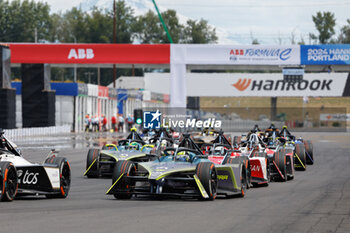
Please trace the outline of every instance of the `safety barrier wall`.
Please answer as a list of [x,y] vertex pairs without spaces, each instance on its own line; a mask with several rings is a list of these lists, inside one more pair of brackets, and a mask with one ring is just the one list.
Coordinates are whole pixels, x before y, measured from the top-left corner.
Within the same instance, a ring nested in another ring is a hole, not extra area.
[[62,126],[45,127],[25,128],[21,128],[4,130],[5,132],[5,136],[11,139],[14,139],[22,137],[42,136],[46,136],[53,135],[70,133],[71,131],[71,125],[66,125]]

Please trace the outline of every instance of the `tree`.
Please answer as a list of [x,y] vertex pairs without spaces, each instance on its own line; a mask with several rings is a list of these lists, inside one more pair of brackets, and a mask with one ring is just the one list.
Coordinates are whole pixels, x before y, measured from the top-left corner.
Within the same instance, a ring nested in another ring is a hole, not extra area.
[[48,4],[46,3],[24,0],[25,1],[16,0],[10,1],[0,1],[0,41],[9,42],[35,42],[35,34],[38,40],[48,40],[50,36],[51,27],[50,8]]
[[92,43],[112,43],[113,41],[112,37],[113,33],[113,19],[110,13],[111,12],[103,12],[102,10],[95,7],[87,18],[88,30],[88,35],[87,42]]
[[311,38],[314,39],[314,38],[318,38],[319,42],[322,44],[328,43],[331,38],[335,33],[334,26],[335,28],[336,20],[334,14],[330,12],[317,12],[316,16],[312,16],[313,21],[317,30],[320,34],[317,36],[313,34],[311,34]]
[[[136,19],[134,15],[134,11],[131,7],[127,6],[124,0],[120,0],[116,2],[117,15],[116,13],[116,39],[117,43],[132,43],[132,38],[134,31],[134,26]],[[110,10],[110,15],[112,19],[112,16],[113,12],[111,11]]]
[[216,43],[218,39],[216,35],[216,30],[210,26],[206,20],[202,19],[198,21],[194,20],[187,20],[186,25],[184,29],[184,42],[187,43],[195,43],[193,44],[202,43]]
[[137,17],[137,21],[135,25],[134,26],[135,35],[135,39],[139,41],[141,43],[160,43],[161,27],[158,17],[153,11],[150,10],[145,14]]
[[[162,25],[158,16],[153,11],[149,10],[146,14],[138,17],[135,26],[135,33],[136,31],[135,38],[138,39],[142,43],[170,43],[170,42]],[[181,25],[175,11],[173,10],[168,10],[162,13],[162,17],[165,23],[172,38],[174,43],[178,43],[182,41],[183,37],[183,25]]]
[[[180,24],[175,10],[166,10],[162,15],[164,21],[167,27],[172,39],[174,43],[179,43],[183,38],[183,29],[184,29],[183,25]],[[162,26],[161,30],[162,34],[161,39],[162,43],[170,43],[170,41],[169,41],[165,31]]]
[[252,41],[252,45],[256,45],[260,44],[259,40],[253,36],[253,32],[251,30],[250,32],[250,37]]
[[340,34],[338,38],[338,41],[336,42],[346,44],[350,44],[350,19],[347,19],[347,21],[348,25],[344,25],[341,29]]

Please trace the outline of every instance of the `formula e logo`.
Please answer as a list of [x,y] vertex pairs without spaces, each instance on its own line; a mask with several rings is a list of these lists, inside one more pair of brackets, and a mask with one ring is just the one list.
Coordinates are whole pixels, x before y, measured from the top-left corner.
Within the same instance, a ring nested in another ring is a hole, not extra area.
[[73,59],[71,58],[78,59],[90,59],[94,58],[94,53],[93,49],[85,49],[81,48],[83,49],[71,49],[68,56],[68,59]]
[[[22,184],[33,184],[33,185],[37,183],[38,182],[38,178],[37,178],[39,175],[39,173],[29,173],[28,170],[27,170],[24,175],[22,180]],[[22,172],[18,173],[18,177],[21,177],[23,173],[22,169],[17,172],[21,171]]]
[[146,111],[144,113],[144,128],[149,129],[156,129],[160,128],[161,124],[161,120],[160,118],[161,114],[158,109],[156,112]]
[[243,82],[242,79],[240,79],[234,84],[231,85],[233,86],[240,91],[243,91],[248,88],[251,83],[252,80],[250,79],[243,79]]

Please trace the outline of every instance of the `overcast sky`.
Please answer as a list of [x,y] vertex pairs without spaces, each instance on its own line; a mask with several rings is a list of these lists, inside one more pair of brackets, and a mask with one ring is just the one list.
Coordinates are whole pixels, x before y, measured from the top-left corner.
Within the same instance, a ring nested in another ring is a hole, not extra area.
[[[308,32],[315,32],[312,16],[318,11],[330,11],[335,14],[336,22],[336,29],[338,33],[341,27],[346,24],[346,19],[350,19],[350,0],[214,0],[155,0],[161,9],[175,9],[179,14],[190,18],[197,19],[203,18],[209,21],[209,23],[217,28],[220,44],[251,44],[251,37],[257,38],[262,44],[280,44],[289,44],[293,33],[297,42],[303,37],[306,43],[308,43]],[[43,0],[49,3],[53,12],[64,11],[74,6],[79,6],[79,4],[87,1],[77,0]],[[88,0],[88,2],[98,2],[101,4],[109,5],[109,0]],[[131,2],[151,2],[151,0],[126,0],[126,3]],[[146,5],[153,7],[150,3]]]

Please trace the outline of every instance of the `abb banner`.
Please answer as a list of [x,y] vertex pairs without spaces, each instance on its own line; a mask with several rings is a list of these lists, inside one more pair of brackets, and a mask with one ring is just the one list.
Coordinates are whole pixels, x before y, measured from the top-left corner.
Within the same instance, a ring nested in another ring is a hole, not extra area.
[[150,45],[114,44],[27,44],[10,44],[11,54],[11,63],[38,63],[61,64],[79,63],[92,64],[169,64],[170,60],[170,45],[166,44]]

